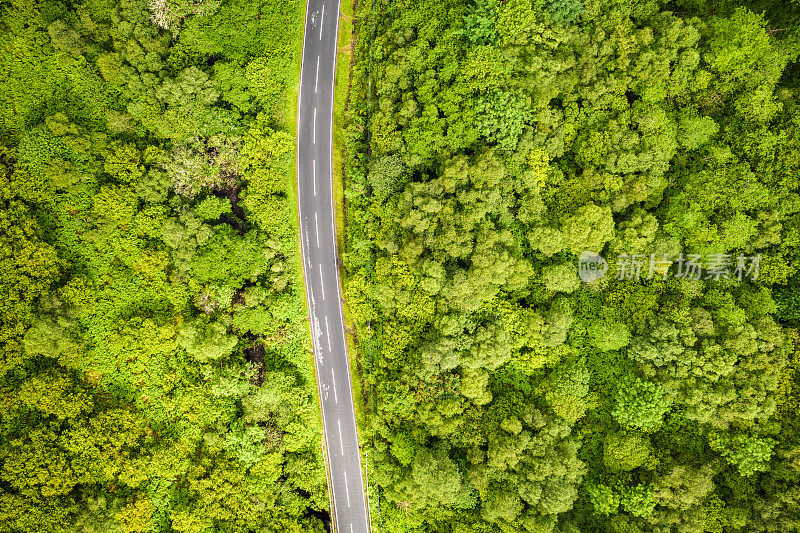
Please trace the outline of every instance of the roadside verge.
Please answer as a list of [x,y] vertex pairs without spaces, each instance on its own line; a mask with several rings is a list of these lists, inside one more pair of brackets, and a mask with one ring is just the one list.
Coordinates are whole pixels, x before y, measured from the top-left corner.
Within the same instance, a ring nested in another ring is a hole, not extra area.
[[[347,140],[346,135],[347,112],[350,104],[353,63],[355,59],[355,48],[357,44],[356,15],[359,0],[341,0],[338,38],[333,117],[333,150],[332,157],[334,202],[337,208],[335,218],[340,267],[343,267],[342,252],[347,250],[347,206],[344,193],[347,178],[345,169]],[[377,501],[369,485],[369,452],[370,444],[367,437],[372,432],[365,432],[368,422],[365,410],[365,394],[360,361],[359,347],[357,343],[357,330],[347,300],[343,298],[343,305],[347,347],[350,364],[353,400],[360,440],[362,466],[365,477],[364,483],[367,496],[370,521],[373,514],[372,507]],[[346,269],[339,268],[343,279]],[[344,279],[339,280],[344,290]]]

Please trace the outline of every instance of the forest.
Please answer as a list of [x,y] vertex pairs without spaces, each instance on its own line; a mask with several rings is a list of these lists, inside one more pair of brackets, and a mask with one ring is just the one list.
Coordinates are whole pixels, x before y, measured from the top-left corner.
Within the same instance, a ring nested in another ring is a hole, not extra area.
[[0,533],[257,532],[322,532],[329,502],[320,441],[321,428],[300,259],[294,179],[295,117],[305,4],[298,0],[11,0],[0,2],[0,299]]
[[[800,531],[800,336],[800,3],[795,0],[376,0],[357,3],[356,43],[345,134],[346,306],[356,328],[363,397],[361,436],[369,450],[373,529],[388,533],[719,533]],[[605,274],[582,280],[577,262],[586,252],[603,257]]]
[[[355,44],[344,133],[344,297],[354,328],[361,440],[367,453],[373,531],[388,533],[778,533],[800,531],[800,12],[799,0],[370,0],[356,3]],[[295,176],[295,111],[305,8],[303,0],[4,0],[0,5],[0,431],[0,533],[324,532],[329,504],[297,227]]]

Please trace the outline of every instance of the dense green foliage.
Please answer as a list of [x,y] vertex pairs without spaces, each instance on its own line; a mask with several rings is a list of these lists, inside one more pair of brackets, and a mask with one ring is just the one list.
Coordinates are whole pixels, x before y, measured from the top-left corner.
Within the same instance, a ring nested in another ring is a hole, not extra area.
[[294,193],[293,113],[305,3],[295,0],[189,2],[17,0],[0,5],[0,226],[0,284],[3,302],[0,316],[0,532],[174,532],[324,531],[318,514],[329,507],[320,444],[320,422],[300,265]]
[[[656,0],[378,0],[358,3],[358,43],[348,119],[346,297],[357,326],[367,402],[363,434],[372,447],[373,520],[381,532],[527,532],[786,532],[800,530],[800,436],[797,365],[800,318],[800,121],[800,4],[776,1]],[[639,279],[617,279],[616,270],[634,253],[675,259],[679,253],[734,257],[762,255],[759,275],[725,279],[722,268],[696,280],[649,274],[646,262]],[[610,264],[609,274],[586,284],[578,278],[577,259],[583,250],[602,254]]]

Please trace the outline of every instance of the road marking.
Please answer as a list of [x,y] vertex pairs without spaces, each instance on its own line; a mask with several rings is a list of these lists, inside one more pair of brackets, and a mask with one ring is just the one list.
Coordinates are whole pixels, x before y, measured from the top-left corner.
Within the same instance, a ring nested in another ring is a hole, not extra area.
[[[319,240],[319,233],[317,216],[317,212],[315,210],[315,223],[316,237],[317,245],[318,249],[320,247]],[[327,315],[326,318],[327,320]]]
[[329,352],[332,352],[331,345],[331,340],[329,328],[328,323],[328,317],[326,314],[325,319],[326,327],[326,331],[328,343]]
[[320,274],[321,288],[322,299],[325,300],[324,284],[322,268],[322,267],[321,263],[319,266],[320,270]]
[[317,196],[316,187],[316,159],[312,160],[312,165],[313,185],[313,192],[314,196]]
[[315,84],[315,94],[317,93],[318,85],[318,78],[320,61],[320,57],[318,54],[317,61],[316,69]]
[[342,456],[344,456],[344,453],[343,440],[341,428],[340,419],[337,418],[337,423],[339,432],[340,442],[340,447]]
[[345,486],[346,489],[347,501],[348,508],[352,507],[351,506],[349,492],[349,487],[347,481],[347,474],[345,470],[344,472]]
[[316,121],[317,109],[315,106],[314,110],[313,119],[313,131],[312,140],[313,144],[316,144]]
[[351,522],[350,525],[350,533],[353,533],[353,526]]
[[338,404],[338,396],[337,394],[335,380],[335,376],[333,368],[331,368],[332,379],[335,403]]
[[303,256],[304,262],[307,262],[309,271],[314,268],[309,258],[306,256],[305,251],[309,246],[309,237],[307,232],[304,227],[301,233],[305,244],[300,247],[303,251]]
[[325,5],[323,5],[322,8],[322,13],[320,27],[320,31],[319,40],[322,40],[323,28],[324,23]]

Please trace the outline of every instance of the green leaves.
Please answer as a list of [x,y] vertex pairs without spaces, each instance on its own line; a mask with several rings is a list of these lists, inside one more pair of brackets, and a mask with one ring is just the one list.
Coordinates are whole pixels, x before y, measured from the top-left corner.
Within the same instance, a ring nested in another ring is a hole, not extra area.
[[724,457],[728,463],[736,467],[742,476],[749,476],[756,472],[767,470],[770,459],[773,454],[773,449],[777,443],[774,439],[753,435],[737,434],[732,436],[721,434],[712,434],[709,439],[710,446]]
[[178,107],[199,104],[207,107],[217,101],[219,94],[214,83],[207,74],[195,66],[184,69],[175,79],[166,78],[156,92],[156,97],[171,107]]
[[140,155],[135,145],[129,144],[125,144],[117,147],[108,153],[104,161],[103,170],[124,184],[131,185],[137,183],[141,178],[144,172],[142,168],[139,164],[140,160]]
[[[672,12],[656,1],[509,1],[392,3],[364,6],[352,81],[347,145],[348,295],[362,348],[362,375],[374,409],[366,415],[378,457],[373,478],[389,504],[381,507],[386,530],[477,531],[577,531],[589,524],[599,531],[688,531],[791,530],[796,523],[790,463],[796,439],[783,443],[787,422],[775,423],[776,407],[792,398],[786,330],[796,307],[791,285],[796,244],[796,98],[775,83],[797,81],[785,62],[796,55],[796,13],[767,1],[763,17],[732,5],[720,5],[709,19],[710,3],[683,2]],[[751,282],[666,279],[615,280],[612,271],[596,284],[580,284],[573,261],[583,250],[603,254],[612,265],[618,254],[728,253],[764,256],[758,286],[772,287],[778,306]],[[416,499],[408,475],[416,456],[442,447],[477,494],[474,513],[454,513],[452,508]],[[456,372],[460,385],[447,395],[421,395],[415,383],[433,384]],[[759,427],[761,442],[739,439]]]
[[0,473],[0,477],[12,487],[24,494],[35,497],[48,498],[68,494],[79,481],[78,475],[70,464],[69,458],[58,446],[59,435],[49,428],[41,427],[28,432],[23,436],[10,442],[7,449],[12,452],[4,461]]
[[717,18],[711,23],[709,28],[711,35],[708,41],[709,49],[704,59],[716,70],[725,76],[720,81],[721,87],[730,87],[735,82],[744,82],[753,70],[755,64],[771,52],[770,38],[764,29],[763,15],[756,14],[745,7],[738,7],[729,18]]
[[171,178],[174,190],[190,199],[206,189],[219,190],[237,188],[240,169],[239,152],[239,138],[228,138],[222,134],[208,138],[193,137],[175,148],[164,163],[163,168]]
[[225,213],[231,213],[231,206],[229,200],[219,198],[215,196],[208,196],[198,204],[195,210],[199,217],[205,220],[215,220]]
[[624,427],[635,428],[647,432],[655,431],[661,426],[664,414],[671,408],[672,401],[660,385],[637,378],[633,382],[625,384],[618,389],[616,396],[616,406],[612,413],[617,422]]
[[124,409],[111,409],[74,426],[67,434],[63,445],[73,456],[71,464],[82,483],[103,483],[112,480],[126,467],[125,463],[136,451],[144,436],[145,430],[145,422],[137,413]]
[[648,517],[652,515],[656,505],[652,486],[641,484],[628,487],[616,483],[609,485],[602,483],[590,483],[587,487],[587,491],[594,510],[594,514],[604,516],[613,515],[619,511],[620,507],[635,517]]
[[462,507],[458,504],[465,500],[469,488],[462,485],[461,475],[455,463],[446,455],[445,449],[430,451],[426,448],[422,448],[415,456],[411,466],[413,485],[413,491],[428,499],[423,505],[446,506]]
[[605,437],[603,445],[603,464],[612,472],[629,471],[642,466],[651,453],[651,448],[649,439],[644,435],[634,432],[623,432],[610,433]]
[[589,203],[576,210],[573,214],[565,219],[562,226],[566,248],[573,255],[578,256],[584,251],[601,252],[606,243],[614,237],[614,224],[610,207],[602,207],[593,203]]
[[600,483],[589,485],[587,489],[595,514],[604,515],[605,516],[616,513],[620,503],[618,494],[610,486]]
[[551,373],[545,397],[555,413],[573,424],[584,415],[586,408],[585,397],[589,391],[590,373],[582,359],[569,363],[561,364]]
[[498,8],[496,0],[477,0],[474,6],[470,6],[469,11],[464,20],[464,30],[456,33],[458,34],[463,33],[472,45],[485,45],[494,43],[498,35],[495,25],[495,14]]
[[487,141],[492,144],[496,143],[501,150],[513,150],[516,146],[524,126],[531,119],[527,111],[529,103],[524,95],[496,89],[489,92],[478,99],[476,103],[478,129]]
[[539,8],[543,8],[552,18],[557,24],[567,24],[575,22],[580,16],[584,9],[581,0],[537,0],[533,3]]
[[192,275],[199,283],[215,283],[239,289],[246,279],[255,282],[260,275],[267,272],[277,252],[273,249],[267,248],[266,243],[262,243],[259,232],[252,230],[240,237],[229,225],[221,225],[215,227],[213,234],[191,259],[191,269]]
[[624,324],[617,322],[613,322],[593,321],[586,330],[591,339],[592,345],[603,351],[609,351],[618,350],[625,347],[629,344],[631,337],[630,332]]
[[763,122],[772,118],[781,110],[781,104],[775,101],[772,94],[776,84],[788,62],[798,55],[797,47],[784,47],[777,44],[766,30],[763,14],[756,14],[745,7],[737,7],[729,18],[716,18],[710,23],[708,46],[704,59],[719,76],[714,84],[723,93],[736,95],[736,109],[745,120]]
[[293,155],[295,150],[292,136],[286,132],[273,130],[262,126],[257,126],[250,129],[244,139],[242,172],[247,182],[243,204],[256,222],[271,235],[284,239],[294,239],[292,219],[286,207],[288,199],[286,192],[293,189],[294,169]]
[[408,179],[408,170],[403,163],[401,158],[395,155],[385,155],[373,162],[368,175],[369,182],[372,187],[377,202],[380,202],[404,187]]
[[[35,311],[38,300],[45,295],[59,274],[61,263],[55,248],[42,240],[40,228],[25,205],[17,201],[1,201],[0,206],[0,227],[2,231],[0,239],[0,296],[4,302],[0,309],[0,341],[3,345],[0,362],[0,375],[11,369],[21,358],[21,340],[27,329],[35,321]],[[3,184],[3,190],[8,191],[7,184]]]
[[543,268],[542,273],[542,280],[547,290],[560,292],[571,293],[577,289],[580,285],[576,264],[572,262],[555,265],[550,265]]
[[229,356],[234,350],[238,342],[236,338],[226,334],[227,328],[218,322],[210,322],[200,320],[184,327],[178,337],[178,343],[192,356],[201,363],[213,362]]
[[[86,1],[78,5],[11,5],[0,17],[7,34],[1,59],[0,136],[11,149],[0,147],[0,296],[0,387],[3,391],[0,436],[0,530],[41,532],[252,531],[267,529],[322,532],[321,521],[304,514],[328,506],[311,367],[305,355],[305,305],[297,288],[293,206],[285,193],[294,189],[294,139],[284,118],[300,55],[304,6],[297,2],[127,2]],[[255,115],[263,107],[270,112],[257,121]]]
[[719,126],[711,117],[705,116],[700,116],[687,113],[682,115],[680,119],[678,133],[678,141],[681,147],[690,150],[696,150],[708,142],[719,130]]
[[263,57],[259,57],[250,62],[245,69],[247,83],[254,98],[268,111],[274,111],[275,103],[284,87],[275,76],[270,67],[270,62],[269,58]]
[[652,487],[641,484],[626,489],[621,499],[621,506],[632,515],[636,517],[648,517],[652,515],[655,509],[656,503]]
[[228,433],[225,438],[225,448],[247,467],[255,465],[260,459],[264,451],[262,444],[266,437],[266,431],[262,428],[258,426],[249,426]]
[[[21,402],[31,408],[36,409],[45,416],[54,416],[60,420],[71,418],[76,418],[86,413],[91,413],[94,406],[90,395],[65,374],[52,371],[50,373],[34,376],[24,382],[19,388],[18,397]],[[51,357],[56,354],[47,354]]]

